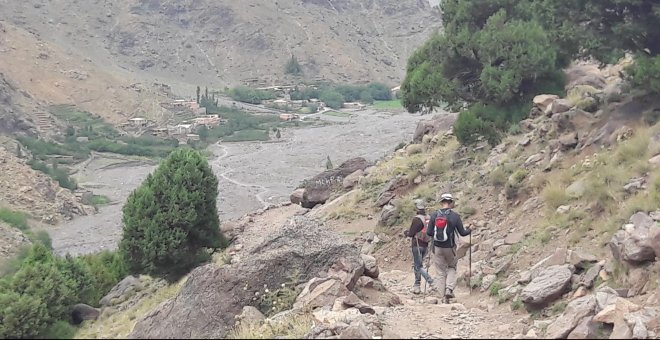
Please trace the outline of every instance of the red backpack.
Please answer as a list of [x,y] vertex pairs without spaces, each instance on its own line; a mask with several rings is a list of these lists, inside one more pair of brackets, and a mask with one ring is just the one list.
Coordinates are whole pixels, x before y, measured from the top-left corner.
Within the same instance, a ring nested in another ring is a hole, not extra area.
[[431,237],[427,235],[427,227],[431,218],[427,215],[417,215],[416,217],[420,219],[423,223],[423,227],[422,230],[415,234],[416,239],[421,242],[427,243],[431,241]]
[[445,242],[450,239],[447,233],[448,217],[451,211],[450,209],[445,210],[447,211],[437,210],[436,217],[434,223],[435,228],[434,233],[434,240],[440,242]]

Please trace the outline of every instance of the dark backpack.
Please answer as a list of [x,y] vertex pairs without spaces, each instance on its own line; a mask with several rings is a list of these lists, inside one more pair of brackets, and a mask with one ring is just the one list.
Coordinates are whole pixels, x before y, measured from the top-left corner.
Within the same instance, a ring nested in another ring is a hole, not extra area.
[[427,215],[417,215],[416,217],[420,219],[423,223],[423,227],[422,230],[415,234],[416,239],[421,242],[427,243],[431,241],[431,237],[427,233],[427,228],[429,223],[430,217]]
[[435,231],[434,229],[433,237],[434,241],[441,242],[445,242],[450,239],[451,235],[449,235],[447,230],[448,228],[448,217],[452,210],[448,209],[443,212],[442,210],[437,210],[436,217],[434,223]]

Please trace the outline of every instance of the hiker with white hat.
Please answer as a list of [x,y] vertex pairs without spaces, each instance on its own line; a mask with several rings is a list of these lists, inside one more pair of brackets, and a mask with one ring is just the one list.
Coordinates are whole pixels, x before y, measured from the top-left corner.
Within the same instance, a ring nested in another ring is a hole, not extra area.
[[422,276],[429,285],[431,291],[435,290],[435,286],[431,277],[423,266],[423,259],[427,256],[428,248],[428,243],[431,241],[432,237],[427,234],[426,229],[430,217],[426,214],[424,201],[421,199],[416,199],[414,202],[417,214],[413,218],[410,228],[404,231],[404,236],[412,238],[411,248],[413,257],[413,266],[415,279],[412,291],[415,295],[421,293],[420,285]]
[[441,208],[435,212],[430,216],[427,228],[427,234],[433,237],[432,247],[432,262],[438,274],[437,285],[440,294],[444,294],[445,303],[455,297],[453,291],[456,284],[456,267],[458,260],[456,253],[456,233],[465,236],[469,235],[472,231],[468,228],[464,228],[462,221],[459,215],[451,209],[455,206],[455,199],[451,194],[447,193],[440,196]]

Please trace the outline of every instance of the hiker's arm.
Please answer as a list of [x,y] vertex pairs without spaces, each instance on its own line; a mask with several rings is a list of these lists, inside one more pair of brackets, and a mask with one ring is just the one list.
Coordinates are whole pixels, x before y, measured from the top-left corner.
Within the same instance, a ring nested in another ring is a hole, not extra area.
[[434,230],[434,225],[437,214],[436,212],[435,212],[431,214],[430,217],[426,232],[428,236],[433,236]]
[[419,218],[415,217],[414,217],[411,224],[410,228],[404,232],[404,235],[408,237],[412,237],[416,234],[423,229],[423,223]]
[[457,214],[455,215],[456,223],[455,225],[456,229],[461,236],[466,236],[470,234],[472,230],[464,228],[461,218]]

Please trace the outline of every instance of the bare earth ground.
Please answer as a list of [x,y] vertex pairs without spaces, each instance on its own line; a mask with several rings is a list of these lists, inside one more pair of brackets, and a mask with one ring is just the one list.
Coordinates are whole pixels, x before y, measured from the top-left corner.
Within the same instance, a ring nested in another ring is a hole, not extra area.
[[[233,219],[270,204],[274,204],[288,200],[289,194],[305,179],[312,177],[325,169],[326,156],[330,157],[335,166],[350,158],[361,156],[371,161],[375,161],[391,151],[398,142],[410,140],[420,116],[405,113],[393,114],[364,110],[340,124],[327,126],[283,130],[281,141],[269,142],[223,143],[209,147],[217,157],[209,159],[219,180],[218,208],[221,220]],[[155,167],[155,165],[126,158],[110,159],[105,156],[98,156],[81,166],[75,177],[83,187],[91,187],[95,193],[108,196],[114,204],[101,207],[96,215],[77,218],[49,230],[57,254],[84,254],[106,249],[114,249],[121,235],[121,208],[127,197]]]

